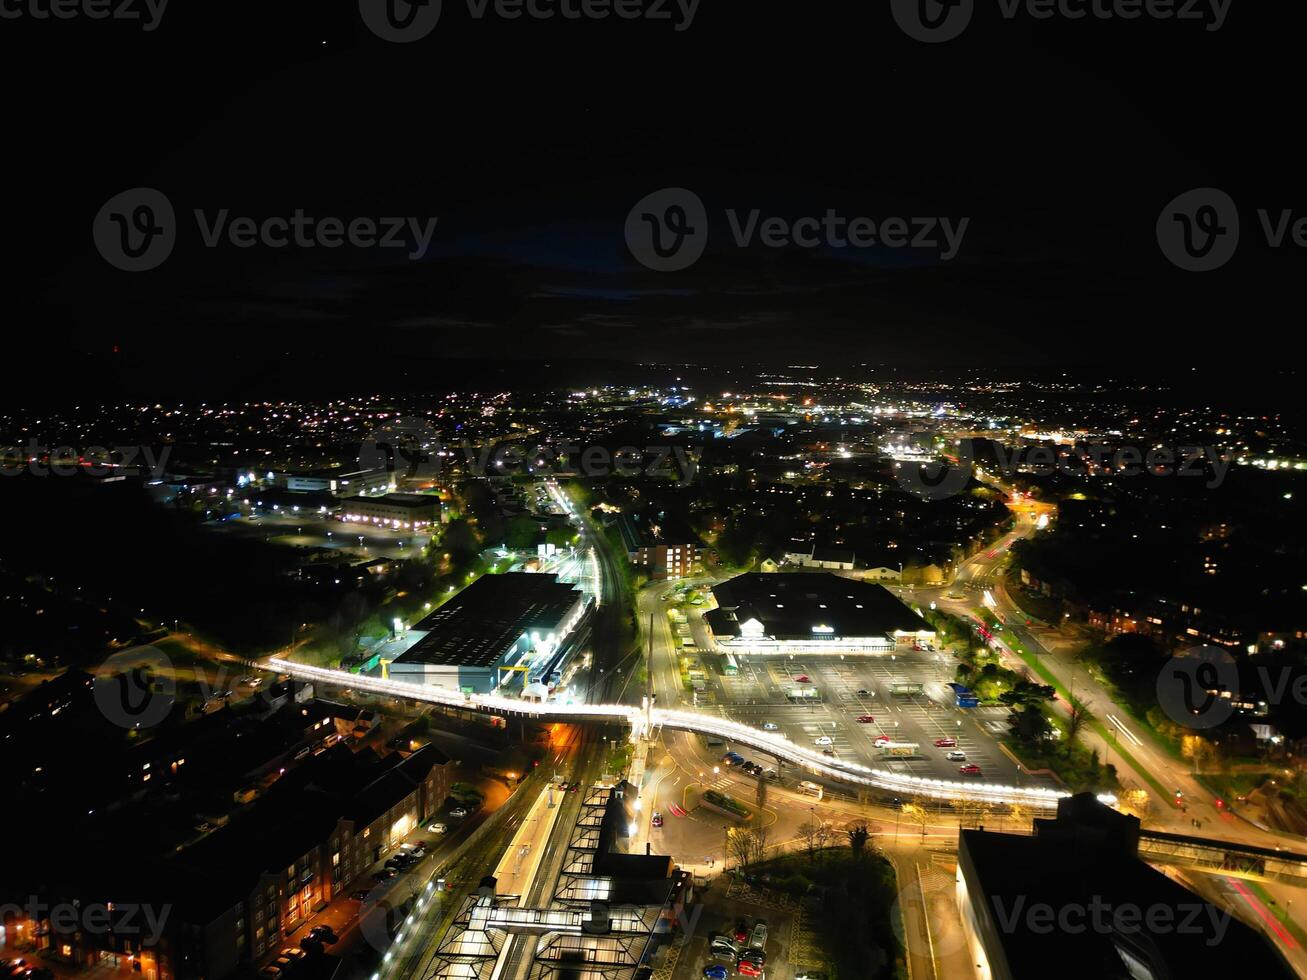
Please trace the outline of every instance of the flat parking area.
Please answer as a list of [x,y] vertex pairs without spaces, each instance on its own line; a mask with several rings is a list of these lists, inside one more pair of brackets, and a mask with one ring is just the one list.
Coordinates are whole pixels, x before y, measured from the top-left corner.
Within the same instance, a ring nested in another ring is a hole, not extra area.
[[[1020,775],[1014,762],[1000,750],[996,737],[1007,732],[1007,707],[957,708],[947,683],[953,679],[954,660],[946,652],[904,651],[882,656],[841,655],[749,658],[736,655],[738,674],[714,677],[720,700],[732,718],[759,728],[770,721],[795,744],[830,750],[835,756],[924,777],[956,779],[965,778],[1008,785],[1053,786],[1046,778]],[[874,743],[878,736],[919,746],[915,757],[886,758]],[[815,688],[818,698],[797,704],[787,695],[797,688]],[[920,684],[921,693],[895,694],[891,688],[894,683]],[[963,776],[958,768],[966,763],[981,767],[981,776]],[[956,739],[956,747],[935,747],[934,741],[945,738]],[[951,750],[965,753],[966,761],[946,758]],[[747,758],[758,754],[740,750]],[[875,721],[858,722],[868,715]],[[757,762],[770,765],[764,757]]]

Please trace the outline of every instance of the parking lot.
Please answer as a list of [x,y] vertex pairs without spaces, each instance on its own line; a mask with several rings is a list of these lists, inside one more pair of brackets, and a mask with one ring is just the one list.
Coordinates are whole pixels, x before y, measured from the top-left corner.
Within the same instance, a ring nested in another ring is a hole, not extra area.
[[[1000,750],[996,737],[1007,732],[1007,707],[957,708],[947,682],[953,679],[953,660],[945,651],[904,651],[882,656],[848,655],[736,658],[740,670],[735,677],[709,673],[715,698],[735,720],[758,727],[771,723],[795,744],[830,750],[835,756],[924,777],[958,779],[960,765],[979,765],[981,775],[964,777],[987,782],[1028,786],[1053,785],[1046,778],[1019,774],[1016,764]],[[874,742],[879,737],[919,746],[912,757],[886,758]],[[818,695],[809,702],[796,703],[787,696],[791,690],[813,687]],[[921,693],[895,695],[890,688],[893,683],[921,684]],[[957,746],[935,747],[935,740],[953,738]],[[948,760],[950,750],[965,753],[966,760]],[[764,757],[758,760],[763,766],[773,764]],[[869,722],[858,722],[859,717],[875,718]]]

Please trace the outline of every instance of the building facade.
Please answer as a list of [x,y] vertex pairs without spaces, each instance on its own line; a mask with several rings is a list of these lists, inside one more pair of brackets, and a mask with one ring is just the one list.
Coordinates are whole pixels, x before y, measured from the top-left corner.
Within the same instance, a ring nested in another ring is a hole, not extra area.
[[350,523],[358,523],[407,530],[416,530],[439,524],[441,520],[441,503],[439,498],[433,495],[391,493],[375,497],[355,496],[347,499],[342,503],[341,520]]

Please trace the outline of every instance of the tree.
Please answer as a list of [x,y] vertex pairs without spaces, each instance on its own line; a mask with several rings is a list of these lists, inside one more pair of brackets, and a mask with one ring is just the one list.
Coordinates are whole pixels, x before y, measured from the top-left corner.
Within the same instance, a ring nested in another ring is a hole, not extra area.
[[1181,753],[1183,757],[1191,762],[1195,773],[1200,773],[1216,757],[1216,750],[1214,745],[1206,739],[1198,735],[1187,735],[1182,737],[1181,744]]
[[844,830],[849,840],[852,851],[855,857],[860,857],[864,852],[871,838],[871,830],[865,822],[856,822],[851,824]]
[[915,803],[904,803],[901,808],[903,815],[920,826],[921,835],[924,840],[929,820],[929,813],[924,804]]
[[822,823],[814,818],[802,823],[798,829],[798,839],[802,840],[807,851],[810,861],[815,860],[815,856],[822,830]]
[[1009,717],[1009,724],[1014,734],[1021,740],[1031,744],[1042,742],[1050,730],[1050,725],[1041,708],[1034,704],[1029,704],[1019,710],[1014,710]]
[[475,532],[466,520],[456,519],[448,524],[445,529],[442,543],[444,551],[448,553],[455,564],[460,564],[473,558],[480,551],[480,545]]
[[728,831],[728,843],[731,854],[740,870],[747,870],[760,861],[765,853],[767,834],[765,830],[756,830],[736,826]]
[[1031,818],[1031,814],[1029,810],[1025,805],[1018,803],[1012,803],[1008,809],[1008,816],[1012,820],[1015,829],[1019,832],[1024,832],[1027,828]]
[[517,515],[508,521],[504,534],[504,542],[507,547],[514,550],[524,550],[532,548],[536,545],[540,535],[539,527],[534,519],[524,515]]
[[1079,700],[1072,697],[1070,702],[1067,726],[1067,737],[1069,743],[1074,741],[1087,719],[1087,711]]

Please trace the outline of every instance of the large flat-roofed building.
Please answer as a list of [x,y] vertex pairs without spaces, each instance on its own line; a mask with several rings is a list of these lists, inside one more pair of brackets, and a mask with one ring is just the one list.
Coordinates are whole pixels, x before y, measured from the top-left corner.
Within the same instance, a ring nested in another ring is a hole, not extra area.
[[717,643],[728,651],[755,654],[824,653],[890,653],[901,644],[933,642],[935,634],[933,628],[882,586],[826,573],[747,573],[712,588],[717,607],[703,616]]
[[328,471],[284,474],[285,489],[301,492],[328,492],[340,497],[385,491],[394,486],[394,476],[381,467],[348,472]]
[[387,666],[390,679],[439,686],[475,693],[489,693],[517,673],[521,682],[529,671],[550,660],[584,616],[588,602],[582,592],[571,584],[560,582],[554,574],[515,573],[483,576],[412,627],[422,637]]
[[1143,980],[1205,976],[1290,977],[1295,975],[1282,955],[1256,930],[1151,867],[1138,857],[1139,820],[1106,807],[1088,792],[1059,800],[1057,819],[1036,819],[1034,837],[966,829],[961,832],[955,883],[960,918],[978,976],[998,980],[1042,979],[1050,975]]
[[347,522],[363,523],[400,529],[420,529],[441,522],[441,501],[435,495],[390,493],[375,497],[357,496],[346,499],[342,504],[341,519]]

